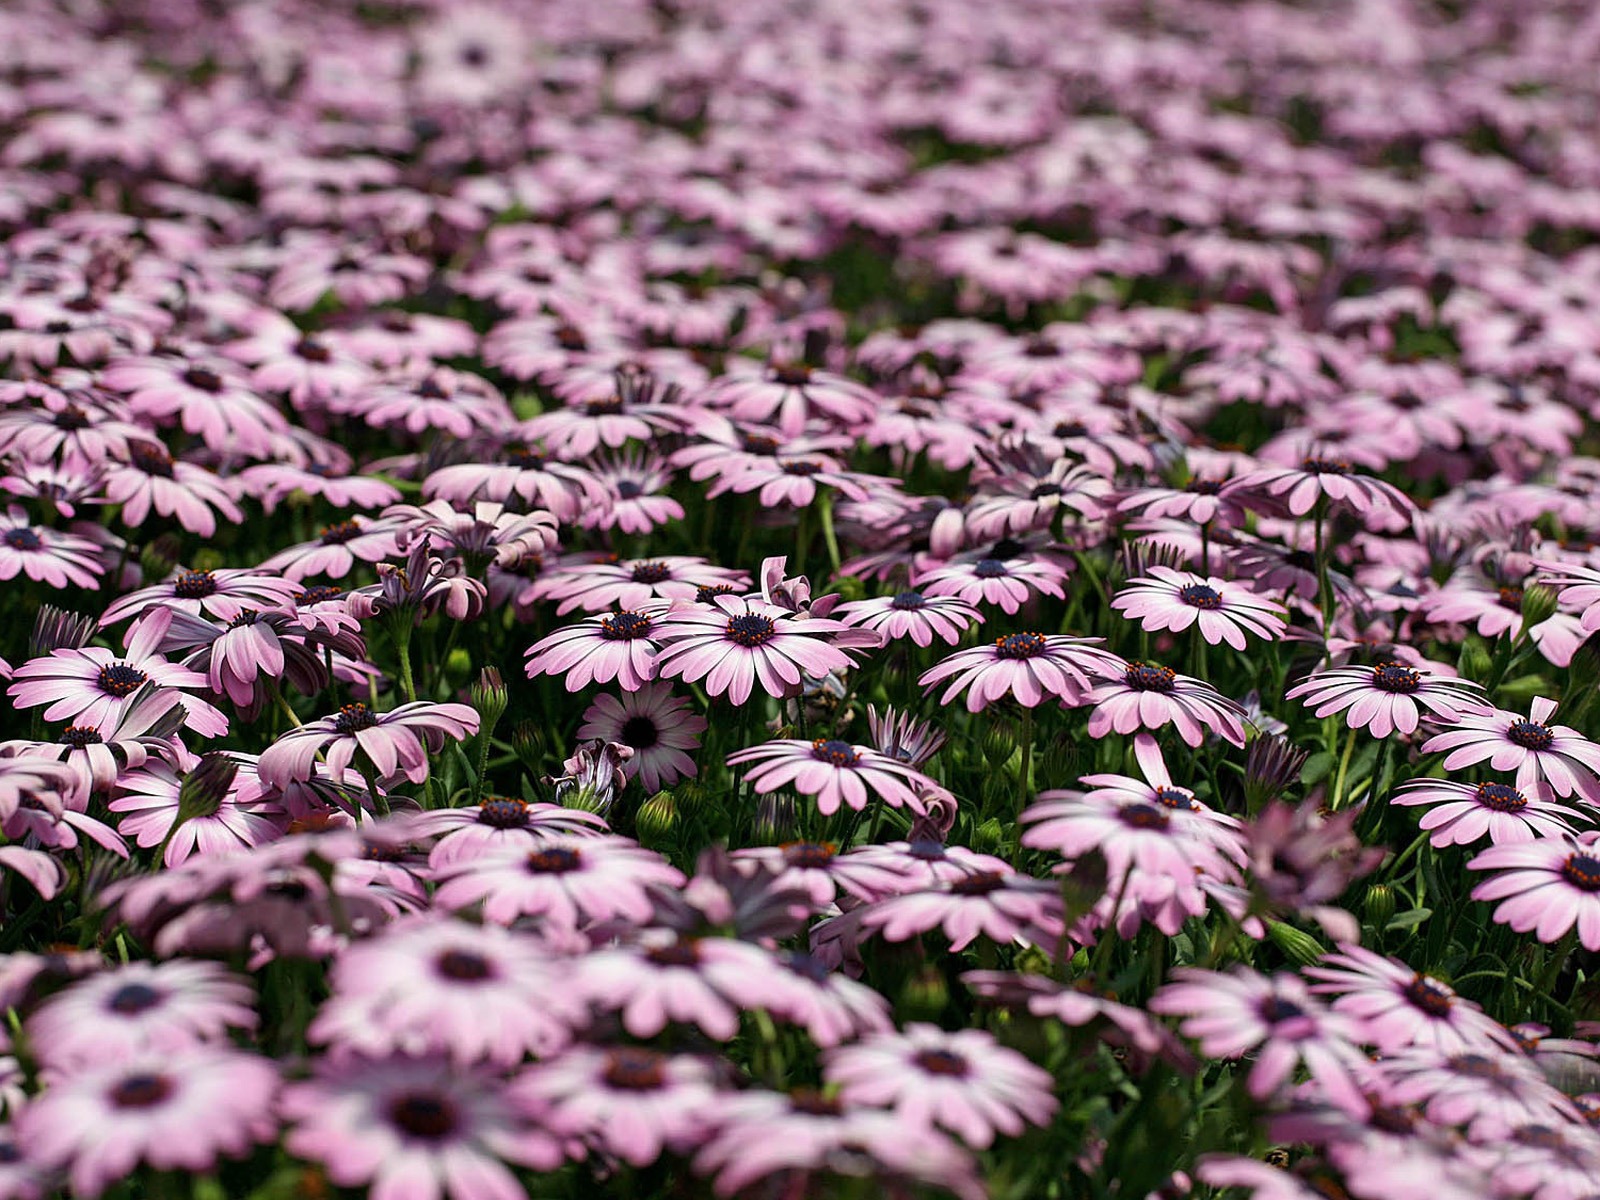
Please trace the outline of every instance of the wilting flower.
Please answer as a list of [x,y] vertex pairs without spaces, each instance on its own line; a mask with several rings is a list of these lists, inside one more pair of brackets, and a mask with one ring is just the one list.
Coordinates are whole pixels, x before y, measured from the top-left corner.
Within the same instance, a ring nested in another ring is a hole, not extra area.
[[291,1125],[284,1142],[290,1154],[322,1164],[330,1180],[341,1187],[369,1186],[373,1197],[398,1197],[408,1193],[462,1200],[485,1196],[512,1197],[523,1191],[505,1162],[548,1171],[565,1159],[561,1144],[510,1105],[497,1078],[487,1070],[468,1070],[441,1057],[369,1059],[352,1055],[319,1059],[312,1079],[285,1088],[281,1109]]
[[697,774],[697,766],[690,753],[699,748],[699,736],[707,727],[706,719],[693,713],[687,701],[674,695],[669,685],[657,681],[617,697],[602,693],[588,708],[576,735],[580,738],[595,738],[629,747],[634,753],[621,767],[628,776],[638,778],[647,794]]
[[159,1170],[210,1173],[221,1156],[237,1157],[274,1136],[278,1126],[272,1109],[279,1079],[273,1063],[223,1046],[198,1045],[181,1050],[151,1051],[56,1077],[42,1095],[30,1102],[16,1118],[17,1134],[30,1162],[66,1169],[75,1195],[96,1198],[108,1185],[125,1180],[141,1161]]
[[860,1042],[828,1051],[824,1061],[824,1079],[837,1086],[844,1103],[890,1107],[916,1126],[941,1126],[977,1149],[988,1148],[997,1134],[1016,1137],[1028,1124],[1046,1125],[1058,1106],[1052,1092],[1053,1076],[1015,1051],[999,1045],[990,1034],[978,1028],[947,1032],[929,1024],[912,1023],[900,1031],[869,1035]]
[[427,780],[429,754],[437,753],[447,739],[459,741],[477,732],[479,715],[468,705],[413,702],[381,714],[360,703],[347,704],[336,713],[287,732],[262,754],[257,767],[263,780],[281,788],[294,781],[309,779],[316,769],[318,754],[326,753],[326,770],[338,778],[360,752],[381,780],[401,773],[414,784]]
[[1347,711],[1346,722],[1351,729],[1366,729],[1375,737],[1387,737],[1393,732],[1414,733],[1424,713],[1452,724],[1483,708],[1483,701],[1472,692],[1479,686],[1469,681],[1441,678],[1399,662],[1387,661],[1372,667],[1356,666],[1340,667],[1314,673],[1286,691],[1286,699],[1302,698],[1318,718]]
[[1493,919],[1521,933],[1533,932],[1540,942],[1552,943],[1576,926],[1580,943],[1590,951],[1600,950],[1600,847],[1590,840],[1561,836],[1487,847],[1467,863],[1469,869],[1497,873],[1473,887],[1472,899],[1498,902]]
[[1451,770],[1486,761],[1497,771],[1516,771],[1516,787],[1527,791],[1544,782],[1559,796],[1579,795],[1591,803],[1600,803],[1600,748],[1569,726],[1549,723],[1557,704],[1544,697],[1535,697],[1528,717],[1496,708],[1466,713],[1451,728],[1433,737],[1421,747],[1424,753],[1445,752],[1444,769]]
[[889,709],[880,714],[875,707],[868,704],[868,726],[873,743],[879,752],[913,767],[919,767],[937,753],[947,740],[945,734],[929,723]]
[[1285,609],[1237,584],[1214,577],[1205,577],[1156,565],[1148,568],[1148,576],[1134,578],[1112,598],[1111,607],[1131,620],[1139,620],[1144,631],[1181,631],[1197,624],[1200,635],[1211,645],[1223,641],[1241,652],[1246,648],[1246,633],[1271,641],[1283,634]]
[[746,773],[747,780],[756,792],[768,792],[787,786],[802,794],[817,797],[819,813],[830,817],[842,803],[857,811],[864,810],[871,794],[892,807],[906,806],[917,812],[923,805],[917,784],[930,788],[937,786],[905,763],[870,748],[834,739],[819,738],[809,742],[799,739],[785,739],[738,751],[727,758],[730,766],[757,764]]
[[1436,847],[1473,844],[1487,836],[1493,844],[1533,841],[1537,838],[1576,833],[1575,823],[1583,823],[1581,813],[1555,802],[1549,787],[1540,783],[1524,790],[1493,781],[1469,783],[1429,778],[1404,781],[1391,797],[1389,802],[1403,806],[1431,806],[1421,816],[1419,827],[1432,832],[1431,843]]
[[394,613],[396,619],[420,622],[424,616],[442,610],[453,621],[473,621],[482,611],[487,592],[485,584],[466,575],[461,560],[440,558],[431,552],[431,535],[426,533],[412,540],[406,563],[402,566],[387,562],[376,563],[375,569],[380,581],[376,584],[350,590],[348,594],[348,610],[354,618],[363,620],[379,614]]
[[544,782],[553,789],[557,803],[567,807],[579,808],[605,816],[627,782],[626,765],[633,753],[630,747],[596,738],[579,744],[572,756],[563,762],[564,775],[546,778]]
[[966,690],[966,708],[976,713],[1009,693],[1021,706],[1033,708],[1050,696],[1069,706],[1083,704],[1098,680],[1117,668],[1120,660],[1101,648],[1099,638],[1082,638],[1032,632],[1005,634],[993,643],[954,653],[920,676],[919,685],[928,686],[955,677],[941,697],[940,704],[947,704],[957,695]]

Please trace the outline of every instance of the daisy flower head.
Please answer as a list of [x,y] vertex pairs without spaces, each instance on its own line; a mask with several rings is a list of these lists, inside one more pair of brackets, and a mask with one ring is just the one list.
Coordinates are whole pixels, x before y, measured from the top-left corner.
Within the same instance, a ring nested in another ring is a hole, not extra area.
[[1083,702],[1093,705],[1088,727],[1089,737],[1097,739],[1110,732],[1126,735],[1142,730],[1157,730],[1171,723],[1189,746],[1199,746],[1208,731],[1237,747],[1244,747],[1244,709],[1202,680],[1182,675],[1165,666],[1139,661],[1124,661],[1108,655],[1113,661]]
[[900,942],[937,930],[949,941],[952,952],[959,952],[981,936],[1001,944],[1038,945],[1054,951],[1064,932],[1060,891],[1055,882],[1021,875],[1002,864],[994,869],[965,872],[929,888],[888,897],[856,911],[862,931],[881,934],[888,942]]
[[257,1024],[250,986],[214,963],[177,958],[163,963],[136,961],[91,975],[49,998],[24,1023],[29,1043],[43,1066],[65,1072],[154,1052],[169,1053],[224,1040],[230,1029],[252,1030]]
[[653,681],[634,691],[615,696],[602,694],[588,707],[576,736],[580,739],[597,739],[631,748],[634,756],[622,765],[629,778],[637,778],[648,795],[698,773],[693,755],[709,722],[693,712],[686,699],[675,695],[668,684]]
[[1524,790],[1494,780],[1472,783],[1441,779],[1423,778],[1404,781],[1391,797],[1391,803],[1403,806],[1428,806],[1419,821],[1420,828],[1431,833],[1431,843],[1436,847],[1473,844],[1487,838],[1496,845],[1576,833],[1575,824],[1585,820],[1579,812],[1556,802],[1549,786],[1540,783]]
[[367,1059],[353,1054],[320,1058],[312,1079],[290,1085],[284,1092],[281,1110],[291,1126],[284,1141],[289,1153],[321,1165],[337,1187],[369,1186],[371,1197],[391,1200],[411,1196],[472,1200],[482,1197],[509,1198],[525,1194],[506,1162],[545,1172],[564,1161],[562,1145],[510,1104],[502,1083],[487,1069],[468,1070],[441,1057]]
[[1483,850],[1466,864],[1471,870],[1496,872],[1473,889],[1472,899],[1498,902],[1492,918],[1520,933],[1532,932],[1540,942],[1552,944],[1576,926],[1580,943],[1589,951],[1600,950],[1600,847],[1593,839],[1561,836],[1493,846]]
[[1430,1047],[1445,1055],[1475,1049],[1485,1052],[1514,1049],[1515,1041],[1505,1028],[1440,980],[1357,945],[1343,945],[1338,953],[1324,955],[1321,964],[1305,967],[1302,974],[1315,980],[1311,992],[1336,995],[1332,1009],[1357,1021],[1362,1040],[1375,1046],[1382,1055],[1413,1047]]
[[1405,494],[1382,479],[1356,473],[1354,463],[1340,459],[1310,457],[1295,467],[1269,466],[1239,478],[1236,497],[1247,506],[1286,510],[1294,517],[1305,517],[1321,502],[1351,511],[1369,528],[1405,529],[1417,509]]
[[1316,672],[1287,690],[1286,699],[1302,699],[1318,718],[1344,712],[1350,729],[1366,729],[1375,737],[1387,737],[1392,733],[1413,734],[1425,715],[1452,725],[1485,706],[1473,690],[1479,687],[1471,681],[1445,678],[1398,661],[1385,661],[1372,666],[1347,666]]
[[956,645],[967,628],[984,620],[974,605],[953,595],[931,596],[909,588],[892,596],[845,603],[834,610],[838,618],[849,624],[876,631],[888,641],[909,637],[917,646],[926,647],[937,637],[951,645]]
[[890,1108],[918,1127],[942,1127],[976,1149],[989,1148],[997,1135],[1015,1137],[1028,1125],[1047,1125],[1057,1108],[1051,1074],[998,1042],[985,1030],[970,1028],[948,1033],[931,1024],[912,1023],[902,1031],[871,1034],[859,1042],[826,1052],[823,1077],[838,1089],[843,1103]]
[[1179,632],[1195,625],[1206,642],[1213,645],[1224,641],[1238,651],[1246,649],[1246,634],[1272,641],[1284,634],[1286,609],[1230,581],[1152,565],[1145,576],[1133,578],[1112,598],[1111,607],[1150,632],[1168,631]]
[[654,605],[635,610],[623,610],[588,618],[579,624],[559,629],[534,644],[527,652],[526,672],[530,679],[542,674],[563,675],[568,692],[580,691],[591,683],[608,683],[615,679],[626,692],[637,691],[656,676],[659,668],[659,649],[663,633],[665,605]]
[[617,918],[641,924],[652,916],[651,886],[674,888],[684,884],[684,876],[659,855],[621,837],[604,836],[548,838],[527,850],[512,850],[440,863],[433,874],[437,885],[433,903],[441,910],[455,912],[481,904],[484,920],[505,926],[524,916],[538,916],[555,930],[578,930],[587,924]]
[[1558,706],[1546,697],[1534,697],[1528,716],[1484,705],[1460,717],[1451,728],[1431,738],[1422,747],[1423,753],[1445,752],[1444,769],[1453,770],[1485,761],[1496,771],[1515,771],[1516,788],[1525,792],[1542,783],[1562,797],[1577,795],[1591,803],[1600,803],[1600,748],[1571,727],[1550,722]]
[[659,930],[647,935],[637,944],[596,951],[574,962],[572,987],[589,1003],[604,1011],[618,1013],[624,1029],[635,1038],[652,1038],[672,1023],[695,1026],[708,1037],[725,1042],[737,1036],[742,1011],[759,1005],[765,976],[774,969],[773,954],[758,945],[732,938],[678,936]]
[[97,591],[106,567],[102,560],[103,546],[77,534],[34,525],[22,507],[12,505],[0,517],[0,581],[13,580],[20,574],[57,589],[74,586]]
[[266,1060],[222,1046],[196,1045],[184,1049],[149,1051],[56,1077],[48,1088],[17,1115],[15,1128],[30,1162],[66,1170],[74,1195],[94,1198],[112,1184],[126,1179],[140,1162],[163,1171],[212,1172],[220,1157],[238,1157],[274,1136],[278,1127],[272,1108],[279,1082],[276,1068]]
[[162,860],[166,866],[179,865],[195,855],[227,855],[283,837],[288,822],[286,812],[272,799],[244,796],[236,784],[238,765],[229,755],[212,752],[198,759],[194,769],[181,776],[165,762],[152,762],[140,768],[123,771],[115,780],[115,795],[107,804],[108,811],[121,815],[117,831],[146,850],[163,847]]
[[819,738],[812,741],[784,739],[734,752],[727,760],[730,767],[754,764],[745,776],[755,792],[769,792],[787,786],[804,795],[816,796],[819,812],[828,817],[839,810],[841,802],[856,811],[863,811],[872,795],[892,807],[906,806],[919,813],[924,805],[916,784],[930,789],[937,786],[907,764],[870,748],[835,739]]
[[1033,708],[1050,696],[1069,706],[1081,705],[1096,686],[1096,680],[1115,670],[1120,660],[1100,647],[1101,639],[1020,631],[997,638],[994,643],[954,653],[920,676],[919,684],[925,687],[951,680],[939,701],[945,705],[965,691],[967,709],[975,714],[1008,694],[1024,707]]
[[704,604],[677,607],[666,617],[658,669],[663,678],[680,677],[690,684],[702,680],[708,696],[727,696],[731,704],[744,705],[758,682],[767,694],[782,699],[800,694],[806,678],[814,680],[855,666],[852,651],[857,647],[882,644],[881,634],[852,628],[841,621],[795,613],[761,600],[718,594]]
[[430,810],[410,817],[412,834],[418,838],[438,837],[428,856],[434,868],[460,860],[534,849],[549,837],[580,837],[602,835],[610,831],[605,821],[595,813],[545,802],[530,802],[514,797],[485,796],[477,805]]
[[1067,570],[1049,556],[997,551],[964,554],[914,577],[915,587],[924,595],[932,598],[953,597],[975,606],[981,603],[997,605],[1006,614],[1013,615],[1034,595],[1063,598]]
[[424,701],[405,704],[382,714],[359,702],[343,705],[337,713],[306,724],[283,735],[259,756],[258,770],[261,780],[281,788],[310,778],[316,772],[318,754],[325,754],[326,772],[339,779],[360,753],[382,780],[401,775],[415,784],[428,778],[430,754],[437,753],[447,740],[460,741],[478,732],[480,716],[470,705],[440,704]]

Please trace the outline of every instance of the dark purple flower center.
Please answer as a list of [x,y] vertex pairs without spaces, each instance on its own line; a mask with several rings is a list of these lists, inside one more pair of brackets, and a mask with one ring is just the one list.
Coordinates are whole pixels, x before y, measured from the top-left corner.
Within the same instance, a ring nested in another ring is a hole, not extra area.
[[775,455],[779,447],[778,440],[767,435],[746,432],[742,432],[740,436],[743,451],[749,454],[766,457]]
[[107,1008],[111,1011],[124,1016],[136,1015],[159,1006],[163,999],[163,994],[156,989],[144,984],[136,983],[128,983],[117,989],[107,1000]]
[[826,964],[816,957],[806,952],[791,952],[782,956],[781,960],[784,966],[796,974],[816,984],[823,984],[831,974]]
[[815,739],[812,744],[812,756],[818,760],[842,768],[856,766],[860,761],[860,753],[849,743],[835,739]]
[[388,1108],[388,1115],[394,1126],[410,1137],[425,1141],[443,1141],[455,1133],[459,1125],[459,1115],[455,1105],[450,1098],[435,1093],[413,1092],[401,1095],[392,1100]]
[[807,477],[813,476],[824,470],[824,465],[813,460],[787,460],[781,464],[783,470],[786,474],[794,476]]
[[774,622],[770,618],[757,614],[746,614],[730,618],[725,629],[727,638],[743,648],[757,648],[771,641],[776,633]]
[[64,431],[73,432],[88,428],[92,423],[84,409],[76,405],[68,405],[56,412],[53,418],[53,423],[55,427]]
[[621,611],[600,621],[602,637],[606,640],[615,641],[634,640],[647,637],[651,633],[652,623],[650,616],[630,611]]
[[646,957],[653,963],[660,966],[687,968],[698,966],[701,960],[701,955],[698,943],[694,938],[681,938],[674,942],[666,945],[651,948],[646,953]]
[[649,1091],[658,1090],[665,1086],[664,1056],[646,1049],[627,1048],[610,1051],[601,1077],[607,1086],[626,1091]]
[[449,398],[450,394],[435,377],[430,376],[419,384],[415,389],[415,393],[419,398],[431,400],[441,400]]
[[1430,1016],[1438,1018],[1448,1017],[1452,1009],[1455,995],[1452,989],[1431,977],[1419,972],[1403,991],[1406,999],[1418,1009]]
[[1045,652],[1048,640],[1044,634],[1033,632],[1023,632],[1005,635],[995,640],[997,658],[1018,660],[1033,658]]
[[1136,690],[1169,693],[1175,689],[1176,674],[1172,669],[1162,666],[1140,662],[1130,662],[1124,675],[1126,685]]
[[528,806],[525,801],[515,798],[491,798],[483,801],[479,809],[478,823],[501,829],[525,828],[528,823]]
[[326,363],[331,361],[332,355],[331,350],[323,343],[313,337],[305,337],[296,342],[293,348],[293,352],[304,360],[316,363]]
[[1155,790],[1155,797],[1160,804],[1166,808],[1184,811],[1191,811],[1197,806],[1193,795],[1185,789],[1174,787],[1164,787]]
[[378,723],[377,717],[366,704],[358,702],[341,706],[334,720],[335,730],[342,735],[353,735],[360,731],[375,727]]
[[92,744],[103,744],[103,739],[96,726],[69,726],[63,732],[60,739],[62,743],[80,749]]
[[1003,887],[1004,876],[998,871],[973,872],[951,882],[950,892],[959,895],[980,896],[989,894]]
[[831,843],[793,842],[781,846],[785,862],[788,866],[806,869],[823,869],[830,865],[835,857],[835,848]]
[[639,482],[631,479],[620,479],[615,482],[615,486],[618,496],[625,500],[635,499],[645,494],[645,490]]
[[1519,790],[1504,784],[1489,782],[1478,784],[1476,795],[1478,802],[1483,806],[1497,812],[1518,812],[1527,808],[1529,801]]
[[1348,475],[1352,470],[1352,464],[1346,461],[1306,458],[1302,464],[1302,468],[1307,472],[1315,474],[1325,474]]
[[478,983],[494,978],[495,972],[492,961],[473,951],[458,949],[448,949],[439,955],[435,961],[435,969],[441,977],[459,983]]
[[171,1079],[162,1075],[141,1072],[122,1077],[112,1088],[108,1097],[114,1107],[126,1109],[145,1109],[155,1107],[163,1103],[173,1095],[175,1087]]
[[1029,499],[1040,499],[1053,496],[1060,496],[1062,492],[1061,484],[1053,483],[1042,483],[1035,486],[1029,492]]
[[129,445],[130,462],[135,468],[148,475],[166,478],[174,478],[174,461],[170,453],[163,448],[147,442],[134,442]]
[[1589,893],[1600,892],[1600,859],[1587,854],[1576,853],[1569,855],[1560,872],[1564,879],[1578,889]]
[[585,351],[588,347],[587,340],[581,331],[573,326],[564,324],[557,328],[553,336],[557,344],[563,349],[569,351]]
[[1223,484],[1219,481],[1204,479],[1194,479],[1187,484],[1185,490],[1189,493],[1212,496],[1219,495]]
[[660,731],[654,719],[646,715],[634,715],[624,722],[620,733],[621,741],[626,745],[636,750],[645,750],[657,745],[660,740]]
[[1374,686],[1383,691],[1395,694],[1413,694],[1420,688],[1422,680],[1419,672],[1399,662],[1387,661],[1374,666],[1372,670],[1372,682]]
[[519,446],[512,446],[505,451],[505,459],[507,464],[523,470],[539,471],[544,468],[547,460],[544,455],[528,448]]
[[1207,584],[1197,584],[1184,585],[1179,592],[1179,598],[1185,603],[1196,608],[1208,610],[1216,610],[1222,607],[1222,595]]
[[389,333],[403,333],[410,332],[414,326],[411,316],[403,310],[391,309],[386,309],[379,314],[378,321],[379,326]]
[[842,1115],[842,1105],[838,1100],[809,1089],[799,1089],[789,1095],[789,1105],[792,1111],[805,1115],[824,1117],[836,1117]]
[[561,846],[541,847],[531,852],[526,856],[526,864],[529,871],[536,874],[563,874],[577,871],[581,865],[580,853],[574,848]]
[[1261,1018],[1270,1024],[1275,1024],[1305,1017],[1305,1011],[1295,1003],[1274,995],[1262,1000],[1259,1010]]
[[258,623],[260,616],[259,610],[244,608],[229,623],[229,629],[252,626]]
[[1554,734],[1550,728],[1543,724],[1527,720],[1518,720],[1506,730],[1506,737],[1515,745],[1536,752],[1549,750],[1553,744]]
[[1504,1073],[1498,1064],[1492,1058],[1480,1054],[1468,1053],[1455,1056],[1446,1060],[1446,1064],[1453,1072],[1468,1078],[1487,1080],[1499,1080],[1504,1078]]
[[328,525],[321,530],[320,537],[322,545],[332,545],[346,543],[360,534],[360,528],[354,521],[346,520]]
[[307,606],[338,599],[344,594],[342,589],[336,586],[328,585],[309,587],[295,596],[297,606]]
[[1167,813],[1157,806],[1143,803],[1135,803],[1122,808],[1120,816],[1124,824],[1134,829],[1149,831],[1164,831],[1169,827],[1170,819]]
[[23,551],[37,551],[43,543],[37,532],[31,528],[25,527],[7,529],[4,535],[4,544],[13,549]]
[[812,368],[804,364],[774,365],[770,370],[771,380],[785,386],[803,386],[809,383],[812,377]]
[[609,398],[587,402],[583,407],[584,414],[593,417],[608,415],[616,415],[622,413],[624,406],[623,400],[619,397],[614,396]]
[[717,584],[713,585],[705,585],[697,587],[695,598],[697,603],[707,603],[718,596],[735,594],[737,589],[729,584]]
[[1038,359],[1058,357],[1061,352],[1060,347],[1050,339],[1040,336],[1036,336],[1029,339],[1023,351],[1026,357]]
[[660,562],[644,562],[634,566],[631,573],[632,582],[652,585],[671,579],[672,573],[670,566]]
[[921,1070],[928,1074],[945,1077],[963,1077],[970,1073],[970,1065],[964,1057],[948,1050],[930,1049],[917,1052],[912,1061]]
[[1500,606],[1514,612],[1521,612],[1525,595],[1522,589],[1513,587],[1502,587],[1497,589],[1497,600]]
[[904,611],[911,611],[923,608],[926,604],[926,600],[921,592],[913,590],[908,590],[896,594],[891,601],[891,607]]
[[217,593],[217,584],[213,572],[206,570],[186,570],[177,576],[173,583],[173,591],[175,596],[186,599],[202,599]]
[[101,668],[97,677],[97,683],[101,691],[114,697],[125,697],[130,695],[146,682],[147,676],[144,672],[123,662],[117,662]]
[[989,579],[1005,577],[1009,575],[1009,570],[1005,562],[995,558],[985,558],[976,562],[973,568],[973,574],[980,579]]
[[184,382],[195,389],[214,394],[220,393],[223,388],[223,380],[217,372],[206,367],[194,366],[184,372],[182,378]]

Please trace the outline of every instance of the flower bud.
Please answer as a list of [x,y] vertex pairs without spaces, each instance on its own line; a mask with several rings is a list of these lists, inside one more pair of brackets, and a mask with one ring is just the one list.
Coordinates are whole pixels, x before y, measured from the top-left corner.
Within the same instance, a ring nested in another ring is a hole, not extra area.
[[207,546],[196,551],[190,565],[192,569],[199,571],[215,571],[226,566],[226,560],[223,554],[217,549]]
[[932,1019],[941,1015],[949,1002],[949,988],[942,971],[929,965],[917,973],[908,981],[902,990],[897,1007],[904,1011],[909,1019]]
[[1282,922],[1269,920],[1267,924],[1268,938],[1297,966],[1307,966],[1319,962],[1326,951],[1317,939],[1304,931]]
[[662,791],[649,798],[638,810],[635,817],[636,832],[641,843],[649,848],[662,849],[672,844],[678,820],[674,796],[671,792]]
[[1092,849],[1075,859],[1070,870],[1059,877],[1065,915],[1064,919],[1069,926],[1088,913],[1105,894],[1109,883],[1107,861],[1100,851]]
[[238,770],[238,762],[227,754],[214,752],[202,756],[199,763],[181,782],[179,794],[178,814],[174,827],[196,817],[211,817],[217,813],[231,788]]
[[1001,846],[1004,836],[1004,828],[996,818],[990,818],[977,827],[974,831],[972,839],[972,848],[979,853],[993,853]]
[[1524,628],[1530,628],[1547,620],[1557,612],[1557,594],[1549,588],[1539,584],[1530,583],[1523,588],[1521,608]]
[[1470,636],[1463,645],[1458,657],[1457,668],[1463,678],[1471,681],[1480,682],[1487,680],[1493,670],[1493,660],[1482,639],[1476,636]]
[[1368,887],[1363,903],[1362,911],[1367,923],[1379,931],[1384,930],[1397,911],[1396,897],[1393,888],[1386,884],[1374,884]]
[[1310,753],[1273,734],[1261,734],[1251,739],[1247,752],[1245,772],[1245,791],[1247,807],[1253,814],[1269,801],[1278,797],[1288,788],[1300,780],[1301,773]]
[[1001,723],[991,724],[985,732],[981,743],[984,756],[992,768],[999,768],[1005,765],[1016,752],[1015,744],[1010,731]]
[[535,767],[544,756],[544,739],[538,724],[529,720],[520,720],[512,727],[511,742],[514,752],[523,763]]
[[506,710],[509,698],[506,686],[498,669],[494,667],[487,667],[481,670],[469,693],[474,707],[480,715],[480,735],[487,739]]
[[180,551],[180,543],[173,534],[162,534],[144,546],[140,556],[140,566],[145,578],[151,580],[163,579],[171,573],[177,564]]
[[98,625],[95,619],[44,604],[38,612],[29,640],[29,657],[41,657],[58,649],[77,650],[86,646],[96,631]]

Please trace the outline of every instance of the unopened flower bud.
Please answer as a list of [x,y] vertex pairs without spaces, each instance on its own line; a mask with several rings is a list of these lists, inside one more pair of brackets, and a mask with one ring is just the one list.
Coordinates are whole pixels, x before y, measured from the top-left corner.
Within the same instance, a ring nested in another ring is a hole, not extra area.
[[1268,920],[1267,925],[1268,938],[1294,963],[1300,966],[1308,966],[1320,961],[1326,950],[1317,939],[1304,931],[1283,922]]
[[1007,763],[1017,750],[1009,730],[997,722],[985,731],[982,741],[982,748],[985,757],[991,767],[998,768]]
[[97,629],[96,619],[44,604],[39,610],[29,640],[29,657],[42,657],[57,649],[78,650],[87,645]]
[[544,740],[538,724],[529,720],[518,720],[511,730],[511,744],[515,753],[524,764],[535,767],[544,756]]
[[949,1001],[949,990],[943,972],[933,967],[927,967],[920,971],[907,982],[901,993],[897,1007],[905,1011],[908,1017],[928,1019],[935,1018],[942,1014]]
[[140,566],[146,580],[156,580],[163,579],[171,573],[177,564],[180,551],[180,543],[174,535],[162,534],[144,546],[140,556]]
[[220,551],[208,546],[196,551],[190,564],[193,570],[213,572],[226,566],[226,559]]
[[498,669],[494,667],[487,667],[481,670],[470,691],[471,700],[480,717],[480,734],[487,739],[506,710],[509,698],[506,686]]
[[972,848],[980,853],[993,853],[1001,846],[1004,836],[1004,830],[1000,822],[994,818],[990,818],[978,826],[974,831],[972,841]]
[[1247,752],[1245,772],[1245,791],[1247,808],[1253,813],[1299,781],[1302,770],[1309,756],[1308,752],[1273,734],[1261,734],[1251,739]]
[[1458,657],[1457,668],[1462,678],[1477,682],[1488,680],[1493,668],[1492,657],[1481,639],[1476,636],[1470,636],[1463,645]]
[[1557,612],[1557,594],[1552,590],[1542,585],[1530,583],[1523,589],[1521,606],[1524,628],[1530,628],[1547,620]]
[[667,791],[662,791],[649,798],[638,810],[635,816],[635,828],[640,841],[647,847],[662,849],[672,844],[678,820],[674,795]]
[[1105,894],[1109,883],[1107,862],[1103,854],[1092,849],[1076,858],[1070,869],[1059,877],[1065,913],[1064,919],[1069,926],[1088,913]]
[[224,753],[208,753],[202,757],[199,763],[181,782],[179,794],[178,814],[175,826],[193,818],[214,816],[219,810],[234,782],[238,769],[238,761]]
[[1363,904],[1362,912],[1368,924],[1381,931],[1385,929],[1396,913],[1397,907],[1396,897],[1392,886],[1385,884],[1373,884],[1367,889]]

